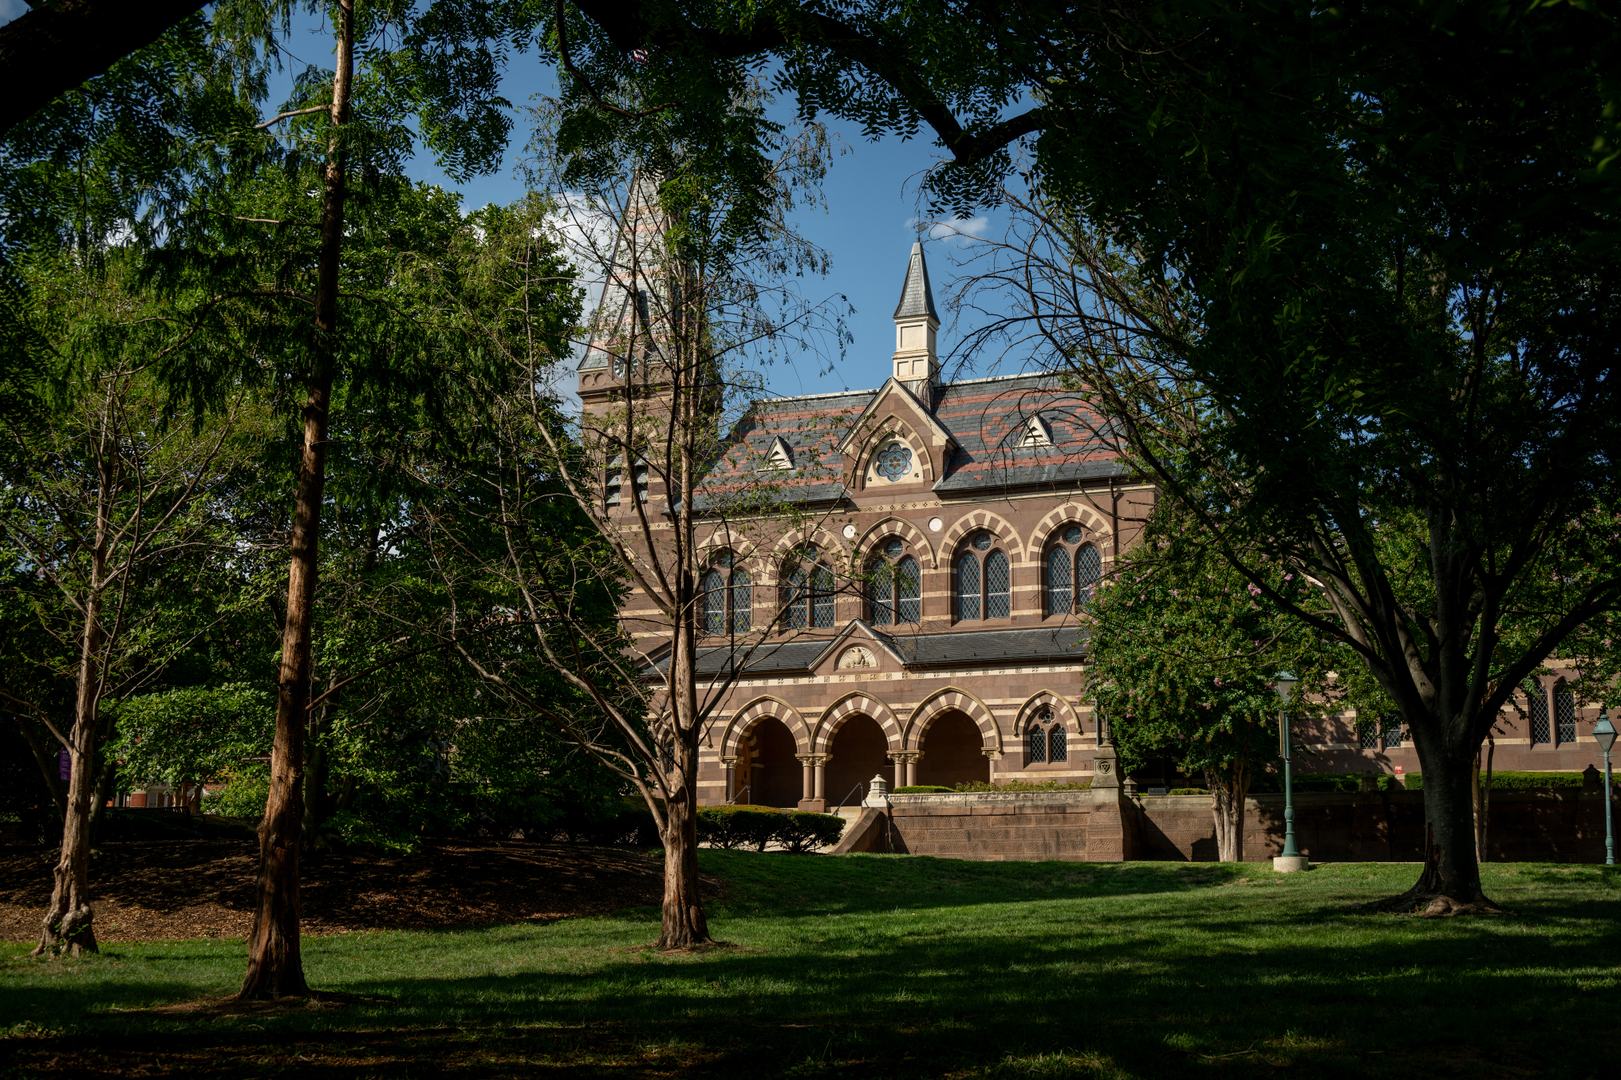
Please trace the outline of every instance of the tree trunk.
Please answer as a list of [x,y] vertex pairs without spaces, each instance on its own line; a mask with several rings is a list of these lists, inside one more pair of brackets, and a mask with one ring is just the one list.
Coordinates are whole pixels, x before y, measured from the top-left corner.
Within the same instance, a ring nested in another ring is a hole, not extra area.
[[332,127],[323,182],[322,231],[318,271],[312,365],[304,411],[304,435],[292,532],[288,591],[278,682],[276,725],[266,812],[259,829],[260,855],[258,898],[249,944],[249,963],[239,999],[250,999],[308,995],[301,960],[299,914],[299,864],[303,811],[302,775],[308,706],[311,696],[311,643],[333,367],[345,186],[344,160],[339,133],[348,116],[353,63],[353,0],[340,0],[338,34],[331,114]]
[[1426,829],[1424,866],[1419,881],[1405,894],[1395,900],[1395,906],[1423,914],[1435,915],[1499,911],[1485,896],[1481,885],[1473,819],[1472,778],[1475,774],[1475,753],[1427,752],[1422,742],[1419,746],[1422,771]]
[[86,598],[76,690],[75,721],[69,738],[70,773],[62,838],[54,878],[53,894],[43,921],[41,937],[33,955],[76,955],[98,951],[88,891],[91,819],[96,785],[95,766],[99,728],[98,705],[100,696],[98,658],[101,642],[101,579],[105,555],[106,516],[98,514],[98,539],[93,557],[91,587]]
[[1206,783],[1211,792],[1218,860],[1222,862],[1242,862],[1244,858],[1244,836],[1249,779],[1247,767],[1237,766],[1226,772],[1205,770]]
[[698,757],[695,737],[683,732],[676,742],[678,785],[672,792],[666,807],[665,822],[661,837],[664,848],[664,870],[661,935],[658,942],[659,949],[684,949],[708,943],[710,939],[700,893],[696,806]]

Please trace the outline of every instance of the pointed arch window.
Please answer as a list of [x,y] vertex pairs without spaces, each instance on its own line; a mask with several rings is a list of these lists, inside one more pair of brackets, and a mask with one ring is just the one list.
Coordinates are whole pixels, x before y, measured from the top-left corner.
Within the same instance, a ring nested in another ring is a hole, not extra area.
[[732,552],[724,551],[715,556],[700,580],[701,628],[706,635],[717,636],[749,632],[752,625],[752,578],[748,571],[737,562]]
[[1551,743],[1551,728],[1546,694],[1542,686],[1534,680],[1528,680],[1523,688],[1527,698],[1527,718],[1529,729],[1530,742],[1535,746]]
[[1553,695],[1554,699],[1554,717],[1556,724],[1556,741],[1560,744],[1574,743],[1576,739],[1576,709],[1573,695],[1568,684],[1563,678],[1555,684]]
[[1026,751],[1026,764],[1066,763],[1068,759],[1068,746],[1067,731],[1056,715],[1051,705],[1043,705],[1033,715],[1027,725],[1025,741]]
[[1089,608],[1091,598],[1101,578],[1102,563],[1099,549],[1087,539],[1080,525],[1071,524],[1059,529],[1049,544],[1043,560],[1044,580],[1044,614],[1050,616],[1084,612]]
[[995,539],[989,531],[981,529],[971,534],[960,547],[953,564],[953,614],[958,621],[1008,618],[1010,614],[1010,566],[1005,552],[995,545]]
[[832,627],[834,620],[834,578],[832,570],[821,560],[819,550],[813,546],[806,546],[784,565],[780,600],[782,626],[789,630]]
[[867,563],[867,611],[870,621],[875,625],[881,626],[919,622],[921,611],[921,573],[916,559],[907,553],[904,542],[893,537],[881,543],[878,550]]

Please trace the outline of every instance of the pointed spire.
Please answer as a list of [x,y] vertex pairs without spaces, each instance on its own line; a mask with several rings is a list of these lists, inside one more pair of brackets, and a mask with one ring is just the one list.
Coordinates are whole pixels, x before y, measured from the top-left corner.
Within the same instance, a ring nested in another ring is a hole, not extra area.
[[922,244],[919,240],[913,244],[902,292],[893,317],[897,320],[916,318],[928,318],[938,323],[939,319],[935,307]]
[[905,282],[894,316],[896,327],[896,349],[893,359],[893,377],[909,389],[931,411],[939,381],[939,364],[936,348],[936,334],[940,321],[936,312],[921,242],[913,242]]

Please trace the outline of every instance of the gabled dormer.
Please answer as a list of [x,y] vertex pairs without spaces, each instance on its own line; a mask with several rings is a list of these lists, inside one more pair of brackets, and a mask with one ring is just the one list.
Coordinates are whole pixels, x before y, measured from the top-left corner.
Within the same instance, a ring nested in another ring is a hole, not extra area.
[[892,378],[882,387],[836,447],[845,464],[845,483],[853,490],[911,484],[931,485],[943,476],[954,445],[953,436],[908,388]]
[[896,329],[896,345],[893,357],[893,378],[902,384],[929,409],[933,408],[936,391],[940,383],[940,368],[937,350],[937,332],[940,322],[935,307],[922,244],[915,241],[911,251],[902,292],[894,314]]

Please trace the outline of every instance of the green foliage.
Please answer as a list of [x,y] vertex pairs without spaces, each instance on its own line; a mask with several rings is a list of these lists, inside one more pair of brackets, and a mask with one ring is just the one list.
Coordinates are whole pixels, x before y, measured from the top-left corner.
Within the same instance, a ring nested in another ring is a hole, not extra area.
[[1049,780],[1050,781],[1016,779],[997,782],[975,781],[959,784],[953,790],[960,792],[1029,792],[1052,791],[1074,791],[1089,790],[1091,786],[1090,780],[1067,781]]
[[904,785],[893,789],[893,794],[927,794],[950,793],[954,791],[953,787],[938,785]]
[[781,843],[787,850],[797,853],[811,851],[836,844],[844,828],[844,820],[836,815],[823,814],[748,805],[702,807],[698,812],[699,841],[726,850],[742,848],[762,851],[772,842]]
[[124,788],[152,783],[180,786],[204,783],[225,777],[245,762],[266,754],[274,727],[274,703],[267,689],[260,684],[229,683],[216,686],[190,686],[129,697],[106,706],[117,733],[108,750],[120,764],[119,779]]
[[244,765],[225,773],[221,784],[216,788],[206,791],[202,803],[202,812],[229,818],[259,820],[263,815],[269,785],[268,768],[261,764],[252,766]]
[[[1281,705],[1274,686],[1280,672],[1289,671],[1301,680],[1290,708],[1295,716],[1317,709],[1327,688],[1323,643],[1211,549],[1167,508],[1153,518],[1142,543],[1120,560],[1115,577],[1100,591],[1093,605],[1092,663],[1087,689],[1113,734],[1124,770],[1137,770],[1159,756],[1169,757],[1182,771],[1244,783],[1277,756],[1277,724]],[[1266,575],[1270,589],[1291,602],[1309,602],[1309,591],[1293,572],[1274,568]]]

